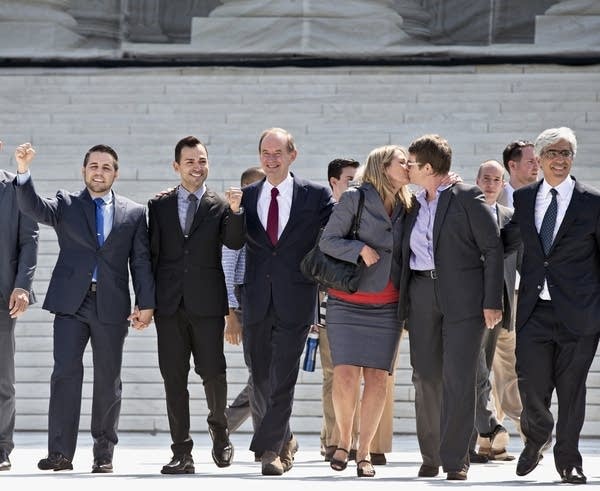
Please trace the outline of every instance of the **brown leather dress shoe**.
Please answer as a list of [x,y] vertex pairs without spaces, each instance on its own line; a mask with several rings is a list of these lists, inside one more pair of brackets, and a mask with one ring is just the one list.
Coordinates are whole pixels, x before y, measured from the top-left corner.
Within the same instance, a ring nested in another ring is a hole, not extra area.
[[276,452],[272,451],[265,451],[262,455],[261,459],[262,475],[280,476],[284,473],[284,468],[281,461],[279,456]]
[[577,466],[573,467],[568,467],[561,472],[561,479],[563,483],[578,484],[586,484],[587,479],[583,472],[582,468]]
[[385,465],[387,464],[387,460],[385,454],[383,453],[375,453],[371,452],[370,454],[371,460],[371,464],[376,466]]
[[299,446],[296,439],[293,435],[284,447],[279,455],[281,462],[285,472],[289,471],[293,466],[294,457],[298,450]]
[[439,473],[439,467],[435,466],[431,466],[424,464],[422,464],[418,472],[418,477],[425,477],[429,478],[432,477],[436,477]]
[[194,474],[195,472],[194,462],[192,456],[189,454],[182,454],[173,456],[170,462],[162,467],[161,474],[175,475],[182,474]]
[[447,472],[447,480],[457,480],[462,481],[467,480],[467,471],[464,469],[457,471],[451,471]]

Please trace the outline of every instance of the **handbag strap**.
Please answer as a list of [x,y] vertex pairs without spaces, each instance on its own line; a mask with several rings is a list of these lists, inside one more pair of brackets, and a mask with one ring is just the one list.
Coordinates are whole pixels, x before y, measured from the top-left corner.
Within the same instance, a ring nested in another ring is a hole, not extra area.
[[356,214],[354,218],[351,232],[353,239],[358,239],[358,232],[360,225],[361,218],[364,205],[364,191],[361,187],[357,187],[360,194],[358,206]]

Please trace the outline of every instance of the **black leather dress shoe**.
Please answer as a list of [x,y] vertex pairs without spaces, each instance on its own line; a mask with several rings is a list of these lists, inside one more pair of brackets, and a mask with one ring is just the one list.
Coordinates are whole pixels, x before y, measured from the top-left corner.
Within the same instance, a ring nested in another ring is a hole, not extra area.
[[422,464],[418,472],[418,477],[436,477],[439,473],[439,467],[435,466],[431,466],[424,464]]
[[526,443],[524,448],[520,455],[517,465],[516,474],[520,476],[524,476],[528,474],[536,468],[540,460],[543,458],[542,453],[542,447],[536,445],[531,443]]
[[562,483],[579,484],[586,484],[587,480],[586,476],[584,475],[581,467],[568,467],[562,471],[561,476]]
[[169,463],[162,467],[161,474],[194,474],[195,472],[194,462],[192,456],[189,454],[174,455]]
[[7,451],[3,449],[0,449],[0,471],[7,471],[11,469],[11,463],[9,459],[9,455]]
[[47,458],[41,459],[38,463],[38,468],[41,470],[50,470],[57,471],[68,470],[72,470],[73,468],[72,462],[60,453],[50,453]]
[[231,465],[234,452],[234,448],[229,438],[227,429],[217,429],[209,428],[209,433],[213,441],[212,454],[213,460],[218,467],[227,467]]
[[473,451],[469,451],[469,457],[470,463],[488,463],[489,460],[487,456],[476,453],[478,452]]
[[113,469],[112,460],[104,458],[102,459],[95,459],[92,468],[92,473],[112,473]]

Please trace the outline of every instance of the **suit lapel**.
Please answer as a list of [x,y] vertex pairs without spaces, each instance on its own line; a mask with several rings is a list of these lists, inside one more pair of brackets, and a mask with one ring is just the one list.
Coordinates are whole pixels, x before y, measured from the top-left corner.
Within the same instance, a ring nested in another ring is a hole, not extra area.
[[300,211],[306,200],[306,189],[298,184],[295,178],[293,180],[293,193],[291,206],[288,221],[281,234],[277,243],[277,244],[286,238],[295,227],[296,222],[300,219]]
[[541,181],[536,185],[531,187],[523,191],[522,203],[524,212],[519,213],[519,222],[522,224],[520,228],[524,231],[528,229],[539,239],[535,242],[538,248],[538,254],[545,256],[543,248],[535,223],[535,207],[537,194],[542,181]]
[[126,214],[126,206],[125,202],[118,197],[115,193],[113,193],[114,205],[113,223],[111,229],[111,231],[106,239],[105,243],[109,241],[113,235],[117,231],[124,221]]
[[209,213],[216,200],[215,194],[207,188],[204,193],[200,201],[200,203],[196,212],[194,218],[190,231],[191,236]]
[[94,242],[97,243],[96,223],[95,212],[95,205],[87,189],[87,188],[80,192],[79,197],[81,201],[84,213],[88,227],[90,233],[94,239]]
[[449,205],[454,188],[454,185],[449,188],[441,192],[439,198],[435,216],[434,220],[433,235],[433,250],[436,251],[441,228]]
[[585,191],[582,188],[576,181],[575,184],[570,202],[558,231],[550,249],[549,254],[553,249],[554,247],[564,235],[566,231],[576,219],[578,212],[583,205]]

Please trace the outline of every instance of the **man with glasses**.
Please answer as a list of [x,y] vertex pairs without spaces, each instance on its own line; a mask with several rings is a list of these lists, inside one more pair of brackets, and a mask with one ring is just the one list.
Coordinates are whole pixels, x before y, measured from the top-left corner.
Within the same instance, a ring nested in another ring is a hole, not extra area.
[[578,442],[585,415],[587,374],[595,355],[600,334],[600,192],[575,180],[570,174],[577,148],[576,134],[569,128],[561,127],[544,130],[535,141],[534,151],[544,175],[543,181],[518,189],[514,195],[515,210],[512,220],[503,231],[507,252],[517,247],[521,238],[524,249],[516,319],[517,342],[516,347],[517,371],[522,402],[521,426],[526,442],[516,469],[517,476],[525,476],[534,470],[541,458],[542,451],[551,443],[554,421],[550,406],[554,389],[558,400],[558,416],[554,449],[555,466],[564,483],[586,484]]

